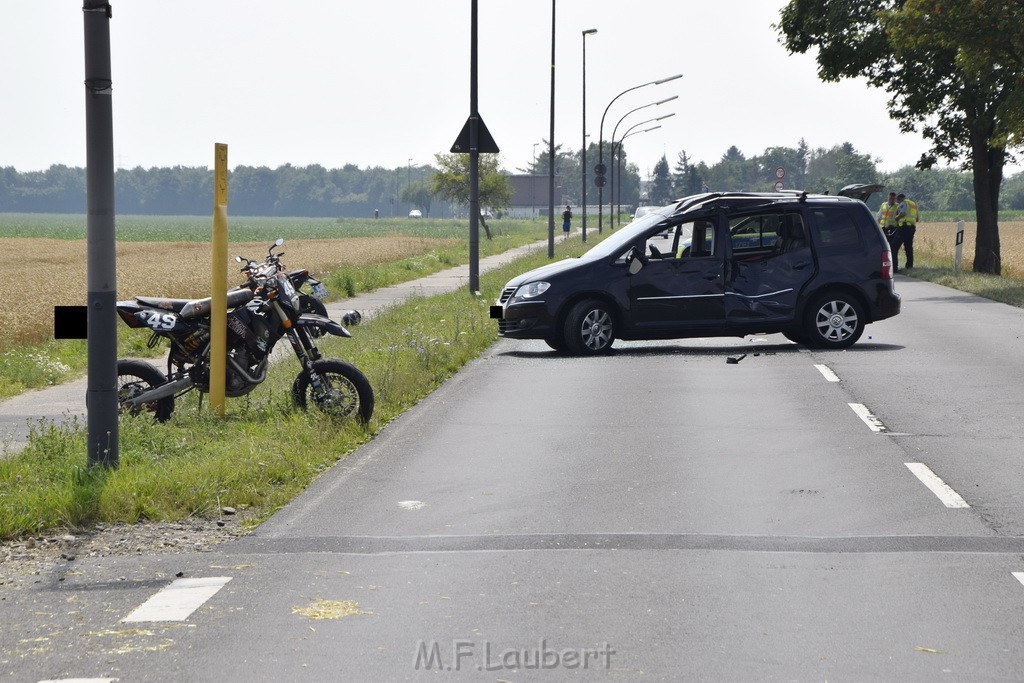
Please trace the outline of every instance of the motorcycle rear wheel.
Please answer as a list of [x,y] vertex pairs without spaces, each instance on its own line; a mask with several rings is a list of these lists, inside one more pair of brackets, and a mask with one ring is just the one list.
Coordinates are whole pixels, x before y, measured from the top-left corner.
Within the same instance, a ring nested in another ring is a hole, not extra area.
[[323,412],[335,417],[345,418],[354,417],[364,424],[370,420],[374,407],[374,396],[372,388],[368,380],[359,369],[347,362],[336,359],[322,359],[313,362],[313,369],[325,385],[319,396],[316,388],[311,385],[308,374],[304,372],[297,376],[292,387],[292,397],[297,406],[305,410],[310,402]]
[[154,420],[158,422],[166,422],[174,411],[174,397],[170,396],[146,403],[142,406],[131,407],[125,404],[127,400],[142,393],[165,383],[167,379],[160,371],[147,362],[143,361],[119,359],[117,363],[117,393],[120,413],[135,416],[147,412],[152,414]]

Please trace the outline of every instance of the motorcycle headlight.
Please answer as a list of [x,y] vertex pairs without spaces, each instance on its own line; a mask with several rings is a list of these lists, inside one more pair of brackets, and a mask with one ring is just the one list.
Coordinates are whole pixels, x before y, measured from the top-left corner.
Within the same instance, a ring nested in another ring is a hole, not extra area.
[[542,281],[536,281],[520,286],[516,291],[509,303],[516,303],[532,299],[546,292],[550,287],[550,283]]

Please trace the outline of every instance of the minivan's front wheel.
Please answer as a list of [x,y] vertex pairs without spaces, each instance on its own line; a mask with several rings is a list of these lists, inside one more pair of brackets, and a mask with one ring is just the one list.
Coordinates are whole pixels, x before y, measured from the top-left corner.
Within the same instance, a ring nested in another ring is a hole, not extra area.
[[610,352],[615,336],[615,325],[613,315],[607,304],[593,299],[580,302],[573,306],[565,320],[563,340],[569,353],[578,355],[592,355]]
[[845,293],[836,292],[824,294],[816,298],[807,310],[805,325],[806,344],[813,347],[829,349],[843,349],[852,346],[862,335],[866,322],[862,306],[854,297]]

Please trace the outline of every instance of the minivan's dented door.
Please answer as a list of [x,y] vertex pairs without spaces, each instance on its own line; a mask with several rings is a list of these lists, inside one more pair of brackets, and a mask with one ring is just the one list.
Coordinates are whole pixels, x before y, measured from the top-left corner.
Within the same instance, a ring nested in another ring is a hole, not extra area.
[[[759,215],[740,217],[731,221],[731,256],[725,300],[726,314],[730,323],[745,324],[767,321],[777,323],[795,319],[802,289],[815,273],[815,266],[807,229],[799,212],[770,212]],[[751,224],[760,225],[761,239],[758,244],[751,240]]]
[[[720,238],[716,219],[706,219],[675,226],[675,234],[661,243],[671,245],[671,250],[666,253],[667,246],[648,260],[639,273],[629,277],[630,322],[632,327],[654,333],[658,330],[671,331],[705,325],[721,325],[725,319],[724,258],[725,246]],[[658,244],[656,236],[647,243]]]

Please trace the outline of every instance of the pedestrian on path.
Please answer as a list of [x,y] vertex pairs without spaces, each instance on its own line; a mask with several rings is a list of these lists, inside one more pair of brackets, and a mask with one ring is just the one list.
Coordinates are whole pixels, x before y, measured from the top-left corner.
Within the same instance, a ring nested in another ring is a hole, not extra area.
[[564,235],[568,236],[571,226],[571,220],[573,216],[570,206],[566,204],[566,208],[562,215],[563,222],[562,227]]

